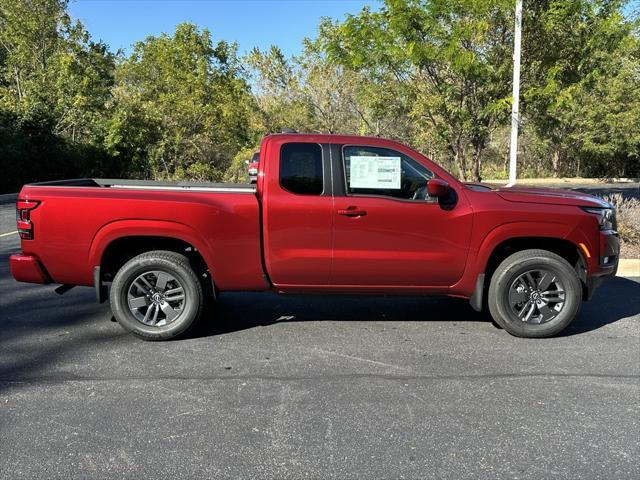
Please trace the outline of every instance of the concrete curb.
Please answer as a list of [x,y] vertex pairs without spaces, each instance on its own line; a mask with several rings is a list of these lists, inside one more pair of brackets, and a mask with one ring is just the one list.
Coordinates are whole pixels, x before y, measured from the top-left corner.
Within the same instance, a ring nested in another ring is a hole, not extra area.
[[0,205],[12,203],[15,203],[17,199],[18,195],[18,193],[12,193],[10,194],[1,194],[0,197]]
[[622,277],[640,277],[640,259],[620,259],[618,265],[617,276]]

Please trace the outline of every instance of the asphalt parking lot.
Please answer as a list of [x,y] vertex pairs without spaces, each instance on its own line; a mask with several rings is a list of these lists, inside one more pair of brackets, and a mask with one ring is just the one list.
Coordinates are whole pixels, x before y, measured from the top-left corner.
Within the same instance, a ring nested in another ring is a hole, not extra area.
[[[439,298],[282,297],[270,294],[224,294],[193,339],[149,344],[127,334],[112,320],[108,305],[96,305],[92,289],[75,288],[63,296],[54,295],[52,286],[18,284],[9,277],[7,256],[20,248],[17,235],[0,237],[0,478],[173,478],[202,477],[253,478],[608,478],[640,478],[640,279],[616,278],[603,286],[563,337],[541,340],[516,339],[496,327],[462,300]],[[13,205],[0,205],[0,234],[15,229]]]

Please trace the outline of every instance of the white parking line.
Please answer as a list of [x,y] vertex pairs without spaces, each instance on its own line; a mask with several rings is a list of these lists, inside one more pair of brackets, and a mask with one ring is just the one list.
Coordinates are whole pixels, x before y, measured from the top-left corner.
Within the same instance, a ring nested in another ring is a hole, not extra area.
[[15,231],[9,232],[0,234],[0,238],[8,236],[15,234],[19,233],[18,232],[17,230]]

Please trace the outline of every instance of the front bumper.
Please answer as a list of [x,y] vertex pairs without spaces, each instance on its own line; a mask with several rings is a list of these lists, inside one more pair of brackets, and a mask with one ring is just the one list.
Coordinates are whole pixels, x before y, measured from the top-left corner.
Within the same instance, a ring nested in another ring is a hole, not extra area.
[[600,232],[598,266],[596,270],[587,278],[586,284],[587,288],[586,295],[586,300],[591,299],[597,288],[605,281],[615,276],[617,272],[619,259],[620,247],[619,237],[616,232],[610,231]]
[[10,256],[10,270],[14,279],[21,282],[46,284],[52,282],[39,260],[35,257],[29,255],[15,254]]
[[614,266],[616,270],[620,251],[620,241],[617,232],[611,231],[604,231],[600,233],[599,243],[600,247],[599,255],[600,267],[606,270]]

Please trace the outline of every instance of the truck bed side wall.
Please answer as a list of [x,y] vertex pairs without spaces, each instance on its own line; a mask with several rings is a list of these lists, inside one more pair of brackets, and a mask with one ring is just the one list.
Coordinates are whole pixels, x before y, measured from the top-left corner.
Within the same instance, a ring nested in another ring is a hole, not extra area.
[[93,285],[93,267],[99,265],[102,254],[110,242],[118,238],[133,236],[165,236],[182,240],[197,248],[212,272],[217,287],[221,290],[261,290],[266,288],[261,265],[259,218],[259,210],[256,195],[248,193],[175,192],[85,188],[81,187],[26,186],[20,194],[21,198],[38,200],[42,202],[32,213],[34,228],[34,240],[22,242],[23,253],[38,256],[53,280],[58,283]]

